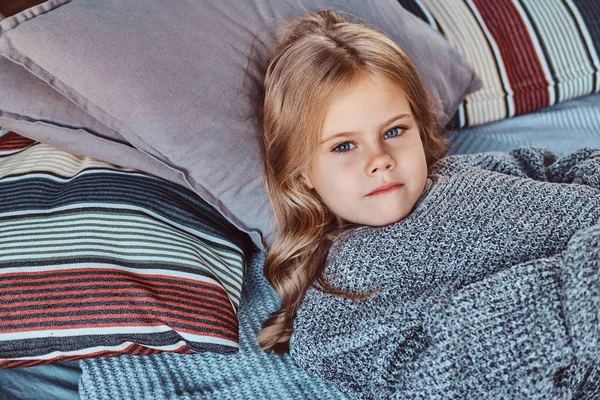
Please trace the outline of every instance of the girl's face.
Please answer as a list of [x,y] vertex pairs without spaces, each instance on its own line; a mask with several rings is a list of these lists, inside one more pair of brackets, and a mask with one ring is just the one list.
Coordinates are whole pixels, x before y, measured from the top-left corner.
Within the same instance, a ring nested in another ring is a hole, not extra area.
[[333,213],[347,221],[363,225],[384,226],[398,221],[408,216],[424,189],[427,177],[426,159],[418,128],[405,95],[387,81],[379,81],[363,76],[335,98],[326,114],[318,149],[308,171],[303,175],[306,185],[317,192],[325,204]]

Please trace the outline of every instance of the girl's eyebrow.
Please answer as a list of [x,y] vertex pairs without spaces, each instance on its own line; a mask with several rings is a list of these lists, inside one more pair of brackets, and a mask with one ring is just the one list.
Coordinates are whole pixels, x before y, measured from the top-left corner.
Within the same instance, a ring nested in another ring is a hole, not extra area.
[[[380,126],[380,130],[394,121],[403,118],[413,116],[409,113],[403,113],[395,116],[391,118],[385,122]],[[356,132],[341,132],[333,135],[323,140],[322,140],[320,144],[323,144],[333,139],[344,136],[349,136],[355,133]]]

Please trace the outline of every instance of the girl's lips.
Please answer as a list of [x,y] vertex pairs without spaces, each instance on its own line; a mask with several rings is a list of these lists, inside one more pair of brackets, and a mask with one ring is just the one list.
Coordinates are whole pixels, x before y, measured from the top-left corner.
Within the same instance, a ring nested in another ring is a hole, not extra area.
[[399,188],[403,185],[403,184],[396,182],[392,182],[394,183],[389,183],[381,186],[373,191],[366,196],[369,196],[383,194],[390,192]]

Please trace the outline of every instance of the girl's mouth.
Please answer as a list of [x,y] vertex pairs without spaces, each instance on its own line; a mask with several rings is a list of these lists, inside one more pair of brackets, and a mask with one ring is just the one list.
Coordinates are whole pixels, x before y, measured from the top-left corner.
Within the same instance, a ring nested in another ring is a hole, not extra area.
[[392,182],[385,184],[377,188],[373,191],[366,196],[370,196],[388,193],[395,190],[400,188],[400,187],[404,185],[398,182]]

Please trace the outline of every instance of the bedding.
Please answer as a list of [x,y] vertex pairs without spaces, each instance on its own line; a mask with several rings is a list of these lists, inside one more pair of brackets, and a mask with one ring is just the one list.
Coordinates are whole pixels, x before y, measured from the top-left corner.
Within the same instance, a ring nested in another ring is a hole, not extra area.
[[466,97],[454,122],[457,127],[473,126],[531,112],[552,105],[600,91],[600,1],[593,0],[399,0],[400,4],[443,34],[454,47],[467,59],[481,79],[482,88]]
[[[156,355],[138,358],[123,356],[106,359],[90,359],[80,362],[82,371],[75,367],[74,363],[57,363],[30,368],[10,369],[0,369],[0,398],[15,399],[43,398],[54,399],[78,398],[76,382],[80,380],[81,397],[92,399],[117,399],[109,389],[117,384],[122,385],[127,393],[148,393],[155,388],[160,395],[160,386],[181,389],[180,395],[173,398],[217,398],[219,393],[251,394],[258,393],[266,399],[293,399],[307,397],[316,390],[323,394],[320,398],[344,398],[341,394],[309,377],[290,362],[289,358],[258,353],[254,338],[259,329],[263,318],[276,308],[277,297],[260,273],[265,254],[258,253],[253,255],[248,278],[244,285],[239,313],[240,339],[239,352],[231,357],[211,353],[186,356],[171,354]],[[579,147],[585,146],[600,147],[600,93],[557,105],[529,114],[467,129],[455,130],[450,136],[453,142],[452,154],[508,150],[529,145],[543,146],[558,154],[566,154]],[[174,363],[173,359],[185,361],[186,368],[193,368],[165,374]],[[113,368],[130,373],[139,373],[134,380],[121,380],[118,372],[113,372]],[[271,386],[274,380],[283,380],[284,386]],[[147,372],[141,373],[141,368],[147,368]],[[4,381],[12,384],[3,385]],[[43,385],[35,386],[40,381]]]
[[[314,379],[291,363],[288,356],[281,357],[258,352],[255,337],[263,320],[277,306],[277,297],[260,273],[254,272],[245,285],[239,317],[240,321],[240,352],[230,357],[224,357],[214,354],[183,356],[166,354],[137,359],[125,356],[106,359],[89,359],[81,362],[83,372],[80,383],[80,392],[83,399],[109,399],[120,398],[111,388],[119,387],[125,398],[139,398],[155,389],[157,393],[169,393],[178,389],[180,394],[168,398],[252,398],[252,393],[266,399],[286,399],[311,398],[312,392],[309,388],[316,384]],[[583,146],[600,147],[600,94],[583,98],[556,105],[537,112],[468,129],[457,130],[451,133],[453,144],[451,152],[455,154],[507,150],[529,145],[542,146],[558,154],[562,154]],[[329,386],[322,387],[322,394],[312,398],[346,398]],[[263,252],[253,255],[252,271],[261,271],[264,260]],[[124,374],[138,373],[136,383],[123,379]],[[174,368],[178,373],[163,373],[181,363],[185,364],[185,368]],[[537,130],[527,135],[521,136],[537,126]],[[281,380],[285,385],[273,384]]]
[[25,367],[48,363],[122,354],[148,355],[166,351],[187,353],[212,351],[222,353],[238,352],[238,311],[245,264],[251,245],[249,238],[230,224],[216,211],[191,191],[153,176],[72,154],[9,132],[0,137],[0,286],[0,368]]
[[[149,398],[157,398],[173,390],[177,392],[172,398],[219,398],[234,397],[251,398],[256,395],[267,399],[308,398],[344,398],[341,393],[308,376],[285,357],[273,356],[258,352],[254,339],[262,321],[277,305],[277,298],[260,273],[265,254],[255,253],[243,289],[239,312],[239,352],[229,356],[213,353],[186,355],[167,353],[138,357],[126,355],[108,358],[97,358],[71,362],[60,362],[28,368],[0,369],[0,398],[15,399],[37,398],[58,399],[77,398],[76,383],[80,377],[80,390],[82,398],[119,398],[114,389],[119,385],[119,389],[133,397],[147,394]],[[26,107],[31,104],[38,106],[36,110],[10,114],[3,113],[11,105],[9,92],[4,90],[12,81],[3,74],[8,70],[0,68],[0,126],[8,124],[40,141],[60,140],[53,146],[71,153],[90,156],[89,151],[101,151],[111,145],[116,146],[104,155],[119,154],[111,163],[153,174],[171,181],[190,186],[186,177],[190,170],[175,164],[149,146],[135,155],[136,147],[122,141],[116,127],[94,118],[95,128],[79,119],[90,115],[91,105],[84,98],[78,105],[62,95],[49,102],[40,97],[37,103],[25,97],[22,104]],[[508,150],[527,145],[545,146],[560,155],[583,146],[599,147],[600,143],[600,96],[594,95],[565,102],[527,114],[491,123],[451,132],[454,154],[493,150]],[[138,119],[137,123],[172,138],[169,134],[170,122],[158,126],[161,103],[168,107],[173,97],[164,97],[156,101],[157,114],[145,113],[140,104],[127,118]],[[238,27],[244,26],[239,17],[249,15],[251,20],[270,7],[253,9],[245,13],[229,10],[224,2],[222,8],[217,10],[225,21],[220,24],[237,26],[234,37],[244,37],[248,46],[251,29]],[[413,12],[446,35],[452,45],[457,46],[458,36],[453,36],[448,21],[444,22],[444,10],[434,17],[423,1],[415,1]],[[46,83],[40,85],[38,79],[26,72],[31,96],[55,96],[58,92]],[[481,109],[472,109],[467,104],[471,98],[462,105],[454,125],[474,125],[478,120],[474,117]],[[49,7],[61,7],[78,1],[54,0],[36,10],[26,12],[19,22],[25,24],[39,14],[45,15]],[[214,111],[218,108],[210,101],[223,101],[220,93],[211,92],[210,96],[191,106],[193,110]],[[231,48],[230,63],[235,64],[240,82],[245,65],[239,64],[241,53],[249,49],[240,44],[239,48]],[[485,110],[479,121],[495,120],[503,115],[511,116],[508,105],[495,111]],[[444,45],[432,53],[444,54],[441,60],[436,56],[424,57],[425,63],[452,61],[452,54]],[[501,91],[488,94],[514,102],[510,92],[506,93],[506,82],[502,80]],[[239,145],[240,141],[232,144],[236,161],[251,149]],[[226,195],[237,196],[244,206],[253,201],[246,193],[225,191]],[[183,34],[177,29],[166,22],[160,25],[163,34]],[[172,59],[172,66],[187,65],[189,55],[181,52],[181,57]],[[181,91],[171,86],[168,93],[196,95],[184,83]],[[230,126],[222,121],[209,127],[218,128],[213,136],[221,139],[218,133]],[[119,76],[104,72],[107,78],[102,83],[118,86],[114,80]],[[187,139],[193,138],[197,126],[185,120],[189,131]],[[221,153],[223,146],[220,150],[204,149],[213,161]],[[140,79],[161,78],[176,69],[169,69],[159,77],[140,74]],[[78,74],[86,71],[75,63],[69,73]],[[551,104],[537,101],[529,105],[532,110]],[[229,215],[225,216],[239,228],[249,228]],[[211,71],[226,69],[226,63],[214,63]],[[102,43],[95,43],[92,53],[104,50]],[[591,37],[597,37],[594,26],[586,25]],[[382,18],[392,22],[394,13],[383,13]],[[211,75],[206,75],[203,82],[212,88]],[[126,93],[137,99],[149,93]],[[175,106],[173,116],[178,117],[185,114]],[[581,6],[586,2],[569,0],[568,4]],[[60,25],[69,34],[72,23]],[[473,45],[466,37],[463,51]],[[146,166],[149,160],[156,162],[153,170]],[[219,210],[227,210],[228,203],[217,205]],[[447,93],[455,93],[456,88],[446,87]],[[4,35],[5,22],[0,27],[0,35]],[[469,6],[482,2],[464,1]],[[533,96],[523,92],[522,97],[527,99]],[[75,367],[77,363],[83,367],[82,373]],[[123,379],[123,373],[136,378]],[[234,121],[238,123],[246,116],[242,115]],[[239,180],[232,183],[232,187],[239,186]],[[598,14],[590,13],[589,18],[595,18]],[[13,84],[12,94],[19,87]],[[246,78],[253,80],[252,71]],[[51,103],[51,111],[44,107]],[[57,65],[58,70],[63,70],[63,65]],[[148,159],[139,159],[141,153]],[[87,83],[95,80],[81,79]],[[266,36],[275,34],[273,29]],[[445,75],[438,75],[443,82]],[[151,45],[162,43],[161,39]],[[8,59],[0,58],[0,63]]]
[[[273,240],[274,226],[263,180],[259,141],[255,134],[254,105],[260,104],[260,79],[269,46],[284,20],[325,7],[347,13],[349,18],[362,20],[390,35],[415,61],[425,81],[439,99],[439,119],[445,121],[454,113],[466,94],[478,88],[479,83],[470,66],[445,39],[419,19],[403,9],[395,0],[286,0],[275,0],[182,2],[177,0],[154,2],[139,0],[50,0],[0,22],[0,55],[22,66],[61,94],[99,122],[95,131],[105,126],[116,132],[137,149],[179,172],[179,177],[237,227],[249,234],[259,248]],[[25,110],[13,110],[9,116],[0,115],[0,124],[27,136],[32,128],[36,138],[50,144],[55,136],[51,131],[42,140],[43,126]],[[87,130],[82,129],[76,143],[82,144]],[[47,126],[58,125],[49,118],[40,121]],[[128,159],[124,158],[120,165],[127,167]],[[105,139],[113,136],[111,132],[102,135]],[[20,92],[21,97],[31,93]]]

